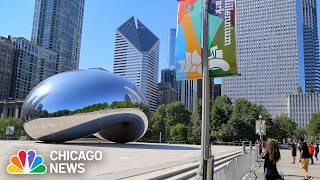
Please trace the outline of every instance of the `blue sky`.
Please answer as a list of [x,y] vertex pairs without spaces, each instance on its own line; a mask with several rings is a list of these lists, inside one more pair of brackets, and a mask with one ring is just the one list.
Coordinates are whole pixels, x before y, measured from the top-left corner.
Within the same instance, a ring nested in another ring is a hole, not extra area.
[[[82,69],[87,69],[93,67],[102,67],[112,72],[113,66],[113,56],[114,50],[115,32],[118,26],[119,26],[132,16],[135,16],[139,19],[152,31],[160,38],[160,65],[159,70],[167,67],[167,41],[169,28],[176,27],[177,0],[86,0],[85,8],[81,50],[80,67]],[[34,7],[35,0],[0,0],[0,36],[5,36],[9,35],[16,36],[21,36],[30,39],[31,37],[33,17]],[[320,2],[318,5],[318,14],[319,10]],[[219,78],[217,83],[220,83]]]
[[[175,28],[176,24],[177,0],[160,0],[156,1],[148,0],[86,0],[85,5],[84,22],[83,26],[80,65],[80,69],[87,69],[93,67],[102,67],[110,71],[113,69],[113,64],[115,33],[116,29],[123,23],[132,16],[135,16],[143,22],[154,34],[160,38],[160,69],[166,68],[167,64],[167,43],[169,28]],[[16,36],[21,36],[29,39],[31,38],[33,18],[34,6],[35,0],[0,0],[0,36],[5,36],[9,35]]]

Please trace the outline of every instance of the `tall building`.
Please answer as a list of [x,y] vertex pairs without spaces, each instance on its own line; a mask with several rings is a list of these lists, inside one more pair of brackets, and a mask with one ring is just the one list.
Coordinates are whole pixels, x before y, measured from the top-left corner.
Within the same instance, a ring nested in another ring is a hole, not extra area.
[[211,100],[215,100],[218,96],[221,96],[221,84],[217,84],[211,83]]
[[233,100],[240,98],[245,98],[255,103],[263,105],[273,117],[274,116],[287,113],[287,98],[289,94],[297,94],[299,88],[304,92],[312,87],[317,89],[320,85],[320,80],[319,75],[320,71],[318,49],[318,39],[316,15],[316,0],[304,0],[300,1],[286,0],[279,1],[273,0],[263,0],[255,1],[239,0],[237,3],[237,39],[238,47],[237,51],[238,63],[238,69],[241,76],[224,78],[223,81],[223,94],[228,96]]
[[56,62],[58,57],[57,53],[51,51],[35,44],[24,38],[20,37],[21,38],[12,38],[15,45],[15,51],[13,68],[12,81],[10,93],[12,98],[17,99],[24,100],[30,91],[38,84],[44,80],[56,74]]
[[177,96],[178,100],[184,104],[189,111],[193,112],[196,102],[200,97],[201,99],[202,91],[202,84],[201,80],[184,80],[178,82],[178,87],[179,87]]
[[157,88],[158,80],[159,52],[159,38],[152,33],[142,22],[132,17],[119,27],[116,32],[115,46],[114,63],[114,67],[113,72],[118,75],[123,77],[129,80],[135,84],[140,87],[143,93],[146,97],[150,106],[151,111],[155,111],[157,107],[158,93],[158,86]]
[[15,51],[14,45],[9,36],[8,38],[2,37],[0,37],[0,100],[4,100],[9,98],[10,94],[10,88],[12,72],[13,63],[14,49]]
[[162,70],[161,71],[161,82],[167,82],[171,83],[172,88],[176,89],[176,74],[175,69],[164,69]]
[[299,94],[289,95],[287,99],[288,107],[288,116],[295,120],[296,124],[300,127],[306,127],[311,119],[313,113],[320,112],[320,94],[312,93],[310,94]]
[[174,69],[175,67],[175,54],[176,38],[176,30],[175,28],[171,28],[170,30],[169,28],[168,44],[168,65],[169,69]]
[[58,72],[62,72],[71,70],[78,69],[79,65],[80,52],[81,38],[83,18],[84,6],[85,0],[36,0],[32,33],[32,42],[36,43],[36,44],[53,51],[57,53],[59,57],[56,68]]
[[169,82],[162,82],[158,84],[158,90],[159,88],[158,95],[158,105],[166,104],[174,102],[177,100],[177,94],[175,89],[173,88],[171,83]]

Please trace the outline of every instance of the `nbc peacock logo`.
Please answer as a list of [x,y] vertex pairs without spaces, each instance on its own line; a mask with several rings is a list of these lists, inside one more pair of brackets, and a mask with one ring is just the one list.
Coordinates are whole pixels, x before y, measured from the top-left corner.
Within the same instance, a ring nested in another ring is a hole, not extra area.
[[27,151],[25,150],[21,150],[16,154],[18,155],[12,155],[10,158],[10,163],[7,167],[7,172],[10,174],[42,174],[46,173],[47,169],[46,165],[42,164],[44,163],[44,160],[42,156],[36,154],[36,151],[32,150]]

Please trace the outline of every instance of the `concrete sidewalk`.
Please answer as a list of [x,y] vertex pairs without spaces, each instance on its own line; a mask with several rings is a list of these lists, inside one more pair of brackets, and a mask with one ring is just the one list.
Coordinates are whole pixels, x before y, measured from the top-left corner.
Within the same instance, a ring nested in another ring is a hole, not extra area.
[[[281,170],[285,176],[285,180],[299,180],[303,179],[304,175],[303,171],[304,170],[300,169],[298,161],[299,155],[297,157],[296,164],[292,164],[291,151],[292,150],[281,150],[281,159],[279,163],[278,162],[278,167],[279,173]],[[314,165],[309,165],[309,172],[311,176],[312,176],[314,180],[320,180],[320,160],[318,161],[317,162],[314,158]],[[262,180],[264,179],[263,172],[263,163],[262,161],[261,166],[256,172],[256,173],[258,176],[258,180]],[[246,178],[251,180],[256,178]]]

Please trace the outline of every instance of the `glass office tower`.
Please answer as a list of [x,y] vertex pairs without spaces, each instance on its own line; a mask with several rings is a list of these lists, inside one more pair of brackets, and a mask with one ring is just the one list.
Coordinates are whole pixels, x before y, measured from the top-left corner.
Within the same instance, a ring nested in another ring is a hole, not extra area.
[[81,37],[83,18],[84,6],[85,0],[36,0],[32,33],[32,42],[43,47],[51,50],[57,53],[59,57],[56,68],[58,72],[62,72],[70,70],[78,69],[79,64]]
[[150,106],[150,111],[155,111],[157,107],[157,101],[158,89],[157,85],[158,81],[159,52],[159,38],[152,33],[142,22],[132,17],[119,27],[116,32],[115,48],[114,61],[114,73],[125,78],[129,80],[139,87],[141,88],[142,92],[147,99]]
[[223,81],[223,94],[229,96],[233,100],[240,98],[244,98],[255,103],[263,105],[272,116],[283,114],[287,114],[287,97],[291,94],[296,94],[301,90],[305,92],[311,89],[319,89],[320,82],[319,76],[320,70],[319,61],[317,23],[316,0],[304,0],[300,1],[286,0],[277,1],[263,0],[255,1],[249,0],[239,0],[237,3],[237,17],[238,69],[241,76],[224,78]]

